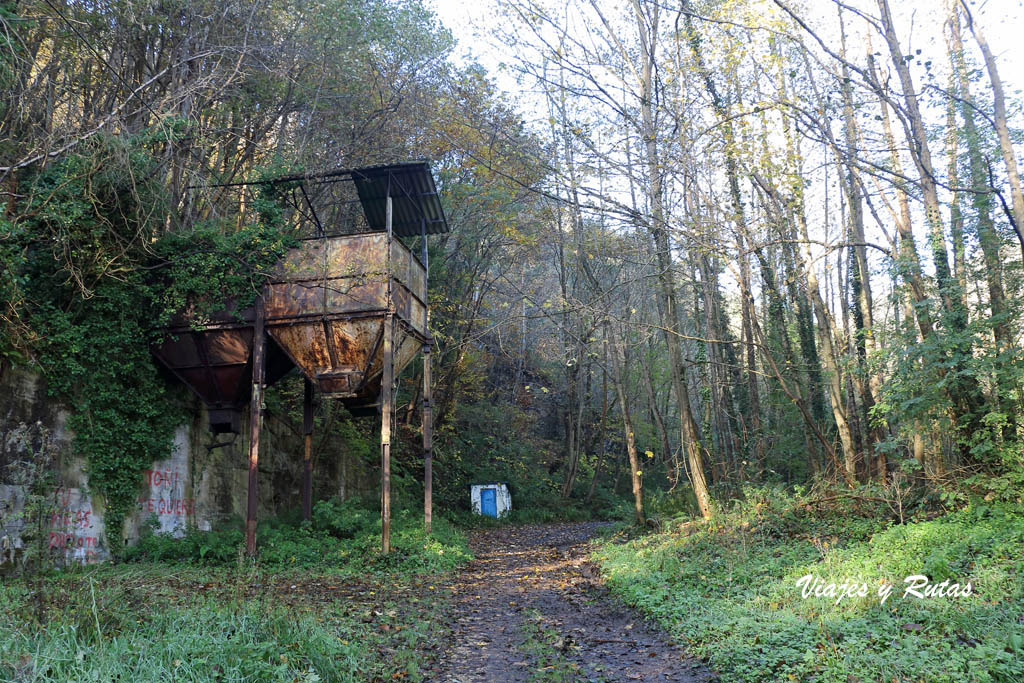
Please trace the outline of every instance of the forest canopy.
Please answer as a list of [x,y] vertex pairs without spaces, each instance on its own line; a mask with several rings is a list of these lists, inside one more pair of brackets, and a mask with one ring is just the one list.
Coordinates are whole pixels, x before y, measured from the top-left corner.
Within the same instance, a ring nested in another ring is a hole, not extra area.
[[[1004,83],[983,22],[969,4],[949,1],[928,18],[926,46],[887,1],[822,7],[763,1],[554,5],[502,0],[491,40],[518,47],[503,66],[524,89],[514,101],[477,62],[455,58],[455,40],[423,3],[334,0],[319,3],[129,2],[87,4],[40,1],[2,3],[0,177],[4,194],[1,355],[8,362],[31,362],[57,378],[51,351],[61,338],[74,350],[93,311],[141,288],[197,244],[216,253],[218,234],[239,249],[270,247],[263,260],[245,260],[233,284],[252,293],[288,236],[259,232],[274,208],[222,184],[414,158],[432,158],[453,232],[430,246],[432,321],[438,341],[439,466],[460,484],[478,469],[514,474],[524,456],[497,452],[472,466],[459,455],[483,432],[501,432],[502,420],[486,404],[506,405],[528,427],[531,482],[565,500],[592,500],[596,492],[629,482],[637,518],[644,518],[643,490],[673,492],[704,517],[747,481],[877,483],[909,478],[948,491],[1016,498],[1022,485],[1021,302],[1024,207],[1018,168],[1021,104],[1018,91]],[[123,343],[146,336],[136,319],[125,328]],[[408,425],[416,408],[415,377],[407,385]],[[226,262],[193,253],[191,269]],[[184,295],[163,292],[164,305]]]

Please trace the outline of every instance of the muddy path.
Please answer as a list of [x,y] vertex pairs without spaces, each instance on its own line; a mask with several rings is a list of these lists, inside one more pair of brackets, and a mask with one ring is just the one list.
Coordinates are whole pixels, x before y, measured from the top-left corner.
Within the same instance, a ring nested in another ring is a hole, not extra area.
[[451,636],[439,672],[432,680],[463,683],[474,681],[708,681],[716,679],[700,660],[692,658],[634,611],[614,600],[601,585],[597,569],[587,559],[587,542],[602,527],[600,522],[522,526],[479,531],[470,538],[476,558],[452,580]]

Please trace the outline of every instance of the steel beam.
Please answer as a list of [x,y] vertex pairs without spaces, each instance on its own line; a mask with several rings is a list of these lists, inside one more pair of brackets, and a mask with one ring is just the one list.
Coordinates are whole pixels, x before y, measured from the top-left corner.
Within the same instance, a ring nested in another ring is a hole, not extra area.
[[423,397],[422,424],[424,460],[424,500],[425,528],[428,534],[432,533],[432,417],[431,360],[431,344],[426,344],[422,347],[423,355]]
[[311,521],[312,497],[312,458],[313,408],[313,383],[309,378],[305,378],[304,385],[304,405],[303,422],[304,444],[302,503],[303,520]]
[[386,200],[386,226],[388,242],[387,251],[387,300],[388,310],[384,317],[382,341],[381,421],[381,503],[382,525],[382,552],[387,555],[390,551],[390,461],[391,423],[394,376],[393,340],[394,324],[394,304],[392,294],[391,259],[392,223],[393,217],[389,178],[388,193]]
[[255,302],[255,312],[252,366],[252,389],[250,409],[250,436],[248,466],[248,491],[246,533],[246,552],[251,558],[256,552],[256,531],[258,507],[258,462],[262,416],[265,344],[264,325],[264,310],[262,296]]

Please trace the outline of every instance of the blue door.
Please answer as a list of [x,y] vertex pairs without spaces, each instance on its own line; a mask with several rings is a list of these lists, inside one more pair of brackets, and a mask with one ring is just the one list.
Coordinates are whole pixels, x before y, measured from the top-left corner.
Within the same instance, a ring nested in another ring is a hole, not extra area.
[[496,490],[493,488],[486,488],[481,490],[481,513],[486,516],[497,517],[496,494]]

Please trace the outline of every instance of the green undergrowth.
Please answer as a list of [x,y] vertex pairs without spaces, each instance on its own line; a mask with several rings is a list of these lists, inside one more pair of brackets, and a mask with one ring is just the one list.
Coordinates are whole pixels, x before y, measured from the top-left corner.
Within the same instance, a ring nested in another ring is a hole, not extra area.
[[99,638],[90,630],[82,631],[73,624],[60,623],[35,636],[20,630],[4,646],[7,680],[42,681],[97,680],[295,680],[305,681],[328,680],[332,674],[348,671],[357,672],[365,658],[358,645],[343,641],[335,633],[345,633],[345,625],[321,623],[311,617],[293,618],[282,612],[262,613],[251,607],[237,611],[206,606],[192,609],[161,610],[146,618],[136,629]]
[[0,586],[0,681],[290,681],[421,680],[432,675],[446,634],[443,617],[449,601],[444,574],[471,558],[464,536],[443,518],[435,517],[432,536],[422,529],[422,517],[409,511],[397,511],[392,524],[392,553],[380,553],[380,521],[372,510],[356,502],[320,501],[309,524],[288,515],[262,524],[258,532],[259,555],[253,562],[243,556],[244,538],[240,525],[208,532],[192,529],[179,539],[145,530],[138,544],[126,551],[127,562],[51,573],[42,580],[13,580]]
[[19,581],[0,586],[0,680],[29,682],[102,681],[300,681],[422,680],[436,661],[445,632],[440,616],[447,604],[447,596],[426,583],[434,578],[392,575],[384,587],[377,581],[343,580],[320,571],[266,570],[251,565],[232,569],[171,568],[166,565],[118,565],[60,573],[44,586],[41,610],[34,592]]
[[[257,529],[258,563],[266,568],[314,567],[340,574],[360,575],[367,572],[437,573],[453,569],[472,558],[464,536],[442,516],[434,516],[432,533],[428,535],[423,527],[422,513],[401,509],[393,516],[391,530],[391,553],[385,556],[380,552],[381,524],[378,511],[354,499],[341,504],[333,500],[317,501],[310,522],[301,522],[295,513],[265,522]],[[244,536],[241,523],[212,531],[188,530],[182,539],[158,534],[149,529],[144,530],[137,545],[127,549],[126,559],[133,562],[162,562],[211,566],[225,566],[237,563]]]
[[[665,523],[663,531],[624,542],[620,539],[603,542],[594,553],[614,593],[653,617],[730,681],[1024,681],[1024,509],[1019,505],[976,503],[949,513],[925,513],[897,524],[893,506],[870,495],[822,496],[814,500],[773,489],[746,490],[746,502],[708,522],[677,520]],[[796,581],[809,574],[825,584],[864,584],[865,597],[804,597]],[[932,585],[972,584],[969,597],[916,597],[905,593],[907,576],[924,575]],[[894,588],[884,604],[878,591],[888,584]]]

